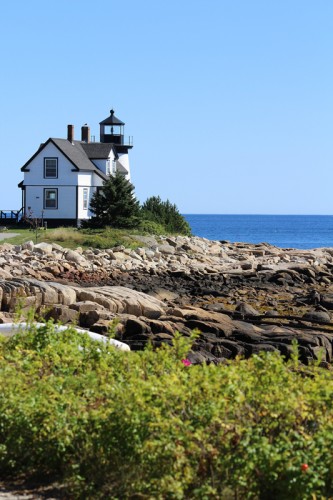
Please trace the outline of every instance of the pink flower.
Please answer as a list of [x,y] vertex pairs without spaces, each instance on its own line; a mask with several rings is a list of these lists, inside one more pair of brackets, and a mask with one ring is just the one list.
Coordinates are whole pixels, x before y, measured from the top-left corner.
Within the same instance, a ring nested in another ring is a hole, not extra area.
[[190,366],[192,363],[187,359],[182,359],[181,362],[182,362],[184,366]]

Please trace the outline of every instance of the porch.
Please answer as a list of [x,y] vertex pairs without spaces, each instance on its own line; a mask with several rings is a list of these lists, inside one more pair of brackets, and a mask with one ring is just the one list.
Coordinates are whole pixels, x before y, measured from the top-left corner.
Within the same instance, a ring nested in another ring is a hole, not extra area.
[[17,223],[22,219],[23,213],[23,208],[19,209],[21,210],[0,210],[0,225],[13,225]]

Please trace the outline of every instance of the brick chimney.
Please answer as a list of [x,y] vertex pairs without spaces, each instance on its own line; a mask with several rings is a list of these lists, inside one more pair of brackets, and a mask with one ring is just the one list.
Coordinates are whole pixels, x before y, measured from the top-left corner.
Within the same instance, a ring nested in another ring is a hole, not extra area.
[[90,141],[90,127],[86,124],[81,127],[81,141],[84,142],[89,143]]
[[74,125],[69,124],[67,127],[67,140],[72,143],[74,140]]

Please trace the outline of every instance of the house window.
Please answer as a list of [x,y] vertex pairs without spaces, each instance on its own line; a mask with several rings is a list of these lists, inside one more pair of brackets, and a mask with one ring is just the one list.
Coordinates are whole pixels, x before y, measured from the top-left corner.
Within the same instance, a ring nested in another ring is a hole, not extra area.
[[57,209],[58,207],[58,189],[54,189],[53,187],[52,189],[46,188],[48,189],[44,189],[44,209]]
[[88,208],[88,188],[83,188],[83,210],[87,210]]
[[57,178],[58,176],[58,158],[44,158],[44,178]]

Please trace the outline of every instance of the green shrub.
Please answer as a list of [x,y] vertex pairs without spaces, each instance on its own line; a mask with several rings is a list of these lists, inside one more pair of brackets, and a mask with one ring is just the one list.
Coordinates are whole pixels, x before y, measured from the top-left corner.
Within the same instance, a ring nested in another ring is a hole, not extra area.
[[188,366],[184,362],[191,341],[176,334],[174,345],[154,351],[150,348],[143,352],[124,353],[95,342],[70,330],[61,334],[55,334],[49,323],[42,331],[18,335],[0,344],[0,475],[55,475],[68,485],[70,495],[79,498],[221,498],[300,499],[333,495],[333,467],[331,458],[333,441],[333,373],[315,366],[303,368],[295,358],[286,363],[279,354],[273,353],[220,365]]
[[146,233],[154,235],[164,235],[168,232],[165,227],[161,224],[157,222],[151,220],[143,219],[140,223],[138,230],[142,232],[142,233]]
[[183,216],[179,212],[177,206],[168,200],[164,202],[160,197],[152,196],[145,201],[141,208],[141,213],[143,220],[152,221],[157,223],[163,225],[167,233],[175,233],[187,235],[191,235],[191,230],[189,225]]

